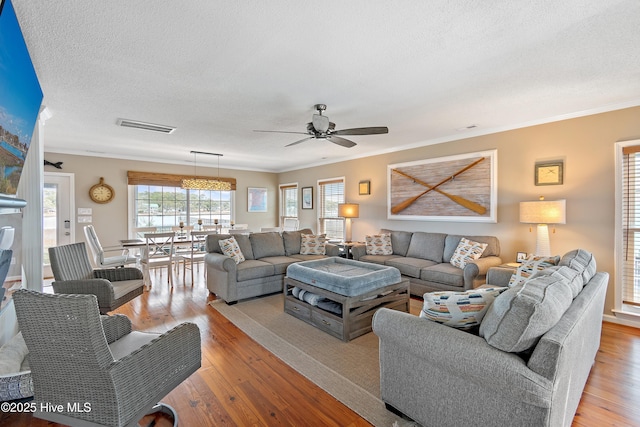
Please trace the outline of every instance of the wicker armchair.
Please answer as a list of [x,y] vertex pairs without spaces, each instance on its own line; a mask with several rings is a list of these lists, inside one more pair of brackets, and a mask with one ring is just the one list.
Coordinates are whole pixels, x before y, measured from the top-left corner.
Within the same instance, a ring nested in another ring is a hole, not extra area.
[[[201,363],[200,330],[194,323],[183,323],[163,334],[132,332],[130,320],[125,315],[100,316],[95,295],[51,295],[23,289],[15,292],[14,300],[18,321],[27,346],[35,393],[35,417],[63,424],[77,426],[133,426],[146,414],[160,410],[172,413],[175,427],[178,419],[174,409],[157,402],[198,369]],[[46,407],[57,408],[53,411],[41,410]]]
[[143,293],[143,273],[139,269],[130,267],[92,270],[84,242],[49,248],[49,253],[52,271],[55,279],[52,285],[55,293],[60,294],[94,294],[97,298],[100,312],[104,314],[115,309]]

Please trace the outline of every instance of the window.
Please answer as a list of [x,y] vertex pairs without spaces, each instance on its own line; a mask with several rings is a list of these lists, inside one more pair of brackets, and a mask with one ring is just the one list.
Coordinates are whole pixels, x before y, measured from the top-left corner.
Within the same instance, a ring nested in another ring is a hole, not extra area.
[[615,309],[616,315],[623,314],[640,315],[640,139],[616,144],[616,268],[616,298]]
[[297,184],[284,184],[280,186],[280,196],[281,204],[280,208],[281,220],[281,224],[284,223],[285,218],[298,218],[298,189]]
[[344,219],[338,216],[338,204],[343,203],[345,199],[344,190],[344,178],[336,178],[320,181],[318,183],[318,201],[319,205],[318,210],[319,234],[326,234],[328,239],[335,239],[344,240]]
[[134,218],[133,223],[135,228],[144,227],[157,227],[158,232],[169,231],[183,221],[185,225],[197,226],[200,219],[203,225],[214,224],[216,219],[224,226],[229,224],[233,217],[232,206],[232,191],[186,190],[179,187],[169,186],[143,185],[135,185],[133,190],[134,208]]

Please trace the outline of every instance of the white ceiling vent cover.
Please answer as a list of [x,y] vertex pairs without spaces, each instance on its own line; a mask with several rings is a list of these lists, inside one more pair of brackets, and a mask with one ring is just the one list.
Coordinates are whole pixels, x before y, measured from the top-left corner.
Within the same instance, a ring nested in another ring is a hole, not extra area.
[[164,133],[171,134],[177,127],[156,124],[144,122],[125,119],[117,119],[117,125],[119,126],[146,130]]

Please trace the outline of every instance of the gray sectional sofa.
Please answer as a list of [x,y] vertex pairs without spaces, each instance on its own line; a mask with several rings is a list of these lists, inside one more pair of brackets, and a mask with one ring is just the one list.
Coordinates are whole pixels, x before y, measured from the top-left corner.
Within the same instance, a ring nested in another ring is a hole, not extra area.
[[230,238],[228,234],[216,234],[208,235],[206,241],[207,253],[205,257],[208,290],[229,304],[240,300],[282,291],[286,270],[289,265],[293,263],[339,255],[339,249],[334,245],[326,244],[326,255],[306,255],[300,254],[301,246],[301,234],[313,234],[312,230],[308,229],[294,231],[254,233],[246,235],[233,234],[246,260],[238,264],[231,258],[223,254],[218,244],[219,240]]
[[[558,266],[546,269],[529,278],[525,284],[512,287],[497,297],[482,320],[478,335],[398,311],[379,309],[373,317],[373,330],[380,340],[381,397],[389,409],[403,413],[423,425],[454,426],[476,425],[493,426],[567,427],[571,425],[592,365],[599,347],[604,303],[609,274],[595,271],[595,261],[587,251],[577,250],[564,255]],[[507,287],[512,271],[492,267],[487,276],[488,285]],[[525,344],[526,350],[512,348],[514,344]]]
[[[472,236],[450,235],[442,233],[398,231],[394,230],[381,229],[380,234],[390,234],[393,251],[393,255],[366,255],[366,245],[355,245],[351,251],[354,259],[361,261],[381,264],[398,268],[403,277],[410,279],[410,294],[421,297],[426,292],[443,290],[454,291],[468,290],[485,283],[486,274],[489,268],[502,264],[499,241],[495,236]],[[467,264],[463,270],[454,266],[449,262],[462,237],[478,242],[488,244],[480,259]]]

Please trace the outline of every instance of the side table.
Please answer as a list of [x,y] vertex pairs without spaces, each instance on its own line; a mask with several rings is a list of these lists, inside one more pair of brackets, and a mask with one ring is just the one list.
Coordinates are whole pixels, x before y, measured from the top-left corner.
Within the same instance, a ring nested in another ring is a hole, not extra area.
[[353,257],[351,253],[351,248],[356,245],[359,244],[364,244],[364,242],[340,242],[335,245],[340,249],[341,249],[346,259],[353,259]]

